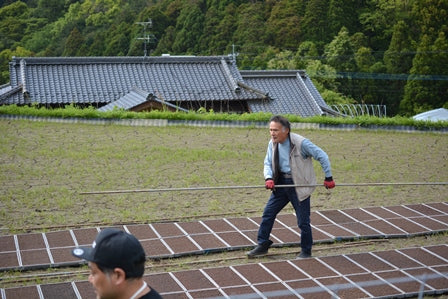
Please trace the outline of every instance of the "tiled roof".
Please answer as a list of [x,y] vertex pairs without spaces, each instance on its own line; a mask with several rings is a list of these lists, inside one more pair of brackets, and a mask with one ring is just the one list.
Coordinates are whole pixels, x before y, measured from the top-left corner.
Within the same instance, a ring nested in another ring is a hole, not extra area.
[[288,70],[286,71],[240,71],[244,79],[247,84],[261,90],[269,91],[270,100],[259,100],[249,101],[249,107],[252,112],[270,111],[275,114],[293,114],[300,115],[305,117],[324,114],[322,108],[329,108],[322,98],[309,78],[304,71],[294,70]]
[[102,110],[113,109],[114,106],[125,109],[130,109],[151,100],[170,105],[176,109],[190,106],[185,104],[192,102],[206,103],[205,102],[247,103],[250,112],[270,112],[276,114],[296,114],[304,117],[318,115],[331,112],[310,79],[303,71],[240,71],[233,60],[227,56],[152,56],[146,57],[14,57],[10,63],[10,88],[0,90],[0,105],[9,104],[28,104],[35,103],[49,105],[54,104],[63,105],[72,103],[99,106]]
[[22,85],[20,85],[13,87],[9,84],[5,84],[7,85],[2,85],[0,89],[0,103],[1,105],[2,101],[7,100],[9,96],[10,97],[14,96],[16,94],[21,93],[22,89]]
[[10,64],[10,78],[11,86],[23,85],[24,91],[29,92],[29,101],[22,95],[8,98],[3,104],[23,104],[34,102],[42,104],[89,103],[105,104],[117,100],[130,92],[132,87],[136,86],[167,102],[238,100],[256,99],[257,95],[238,87],[236,82],[242,80],[236,66],[229,57],[162,57],[72,57],[60,58],[56,57],[14,58]]
[[100,111],[111,111],[116,108],[120,109],[129,110],[145,103],[149,100],[154,101],[180,111],[188,112],[188,110],[182,108],[174,105],[168,102],[162,101],[150,93],[147,92],[136,87],[133,87],[131,91],[116,101],[110,103],[98,109]]

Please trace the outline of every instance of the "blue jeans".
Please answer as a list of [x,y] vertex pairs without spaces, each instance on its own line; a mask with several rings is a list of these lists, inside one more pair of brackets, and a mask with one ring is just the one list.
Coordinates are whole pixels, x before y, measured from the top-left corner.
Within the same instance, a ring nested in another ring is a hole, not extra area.
[[[261,223],[258,231],[257,242],[261,245],[269,241],[269,237],[273,227],[277,215],[290,201],[294,208],[296,213],[298,226],[301,231],[301,246],[302,252],[311,254],[312,243],[313,243],[311,226],[310,223],[310,197],[302,201],[299,201],[294,187],[289,187],[287,188],[277,188],[272,193],[265,207],[263,214]],[[291,178],[283,178],[281,177],[276,185],[292,185],[294,184]]]

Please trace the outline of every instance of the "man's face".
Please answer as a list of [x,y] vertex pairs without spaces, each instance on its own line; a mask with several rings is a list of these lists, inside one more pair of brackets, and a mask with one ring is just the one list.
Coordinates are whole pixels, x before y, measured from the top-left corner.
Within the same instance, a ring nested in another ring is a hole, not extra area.
[[107,274],[101,271],[98,267],[96,263],[89,262],[90,273],[89,277],[89,281],[93,286],[98,299],[103,299],[114,298],[114,286],[111,277]]
[[286,140],[288,136],[289,130],[281,125],[281,123],[272,121],[271,123],[270,121],[270,135],[273,141],[277,143],[282,143]]

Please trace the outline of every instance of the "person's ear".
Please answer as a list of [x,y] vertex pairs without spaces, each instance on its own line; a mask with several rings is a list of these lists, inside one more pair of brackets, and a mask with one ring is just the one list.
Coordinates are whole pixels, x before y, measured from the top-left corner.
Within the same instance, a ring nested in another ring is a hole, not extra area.
[[119,268],[114,268],[113,273],[114,279],[116,284],[120,284],[124,282],[126,279],[126,275],[123,269]]

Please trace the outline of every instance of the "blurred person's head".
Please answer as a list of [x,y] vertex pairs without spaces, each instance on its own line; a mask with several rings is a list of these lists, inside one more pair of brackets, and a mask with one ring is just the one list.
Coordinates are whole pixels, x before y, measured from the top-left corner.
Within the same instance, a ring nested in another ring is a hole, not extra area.
[[76,257],[81,258],[87,261],[90,269],[89,282],[93,285],[98,298],[128,298],[134,295],[138,295],[136,291],[141,290],[142,295],[144,293],[146,284],[142,278],[144,273],[146,256],[143,248],[137,238],[132,235],[120,230],[108,228],[101,231],[97,236],[91,247],[79,247],[72,250],[72,254]]

